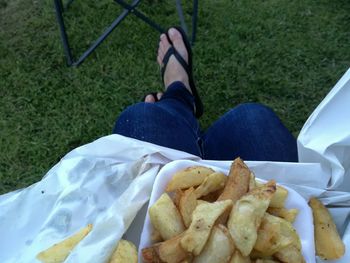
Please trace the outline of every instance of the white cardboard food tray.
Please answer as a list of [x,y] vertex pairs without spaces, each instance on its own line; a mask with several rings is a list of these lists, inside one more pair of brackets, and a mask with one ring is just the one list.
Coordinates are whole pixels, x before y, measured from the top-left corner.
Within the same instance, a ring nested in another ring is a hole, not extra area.
[[[312,214],[311,210],[303,197],[302,197],[294,190],[284,186],[289,192],[286,202],[286,208],[298,208],[299,213],[293,225],[298,233],[302,244],[302,252],[306,262],[309,263],[315,263],[314,232]],[[165,189],[167,184],[175,172],[190,166],[199,165],[203,165],[203,163],[186,160],[180,160],[171,162],[163,167],[158,174],[154,184],[147,211],[152,204],[161,196]],[[141,250],[146,247],[152,245],[152,241],[150,239],[152,228],[149,216],[147,212],[139,244],[139,261],[142,262]],[[221,165],[217,166],[218,162],[212,162],[216,165],[211,165],[207,163],[205,165],[217,171],[228,174],[230,162],[222,162]],[[259,178],[258,172],[254,174]]]

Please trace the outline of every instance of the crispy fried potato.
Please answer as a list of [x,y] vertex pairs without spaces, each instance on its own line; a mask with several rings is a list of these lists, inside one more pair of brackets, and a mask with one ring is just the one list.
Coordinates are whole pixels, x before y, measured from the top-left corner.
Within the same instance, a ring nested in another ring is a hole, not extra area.
[[254,250],[260,253],[259,257],[265,258],[271,256],[278,251],[285,247],[286,247],[294,242],[299,242],[295,238],[294,232],[292,227],[289,222],[288,222],[283,219],[265,213],[260,226],[258,230],[258,234],[257,239],[254,246]]
[[284,219],[288,221],[289,222],[293,223],[294,222],[296,217],[298,213],[298,209],[289,209],[289,210],[283,207],[284,208],[281,208],[269,207],[267,211],[270,214]]
[[210,174],[216,172],[212,169],[207,167],[201,166],[194,166],[182,170],[175,173],[174,175],[168,184],[166,188],[166,192],[170,192],[175,190],[178,189],[184,189],[200,185],[205,179]]
[[274,181],[271,181],[262,187],[256,188],[247,194],[237,201],[232,210],[228,222],[228,227],[231,234],[233,238],[235,245],[240,251],[244,256],[248,256],[252,250],[255,243],[257,239],[257,231],[261,221],[269,205],[271,199],[276,190],[276,185]]
[[235,202],[248,191],[250,176],[250,171],[249,169],[240,158],[236,158],[232,164],[229,173],[227,181],[223,192],[218,199],[218,201],[225,200],[232,200],[234,204]]
[[219,190],[212,192],[206,195],[201,197],[201,201],[202,200],[209,202],[213,202],[217,201],[218,197],[222,194],[223,190],[224,189],[219,189]]
[[249,257],[250,256],[244,256],[239,252],[240,251],[236,249],[233,255],[232,256],[231,261],[230,259],[229,263],[251,263],[251,261]]
[[173,202],[177,208],[179,205],[180,199],[183,195],[183,191],[180,189],[176,189],[174,192],[174,193],[172,197]]
[[254,173],[252,172],[250,172],[249,177],[249,185],[248,189],[250,189],[247,191],[250,191],[257,187],[257,186]]
[[274,255],[277,259],[283,262],[294,263],[305,263],[305,261],[302,255],[301,250],[296,247],[296,246],[293,244],[281,249],[276,253]]
[[343,256],[345,252],[345,246],[340,237],[338,233],[335,225],[331,216],[328,210],[320,201],[315,198],[311,198],[309,201],[309,205],[312,209],[313,216],[314,220],[315,234],[315,238],[316,254],[322,258],[326,260],[337,259]]
[[187,251],[193,253],[194,256],[198,256],[200,254],[208,239],[212,228],[214,224],[218,217],[228,209],[231,209],[232,205],[232,200],[226,200],[224,201],[218,201],[214,203],[201,204],[197,206],[192,215],[192,222],[189,228],[185,232],[184,236],[181,240],[181,246]]
[[203,200],[199,199],[201,200],[197,200],[197,206],[201,204],[207,204],[210,202]]
[[39,253],[36,258],[42,262],[45,263],[59,263],[64,262],[70,253],[79,242],[90,232],[92,228],[92,224],[90,224],[85,227],[73,235],[59,243],[55,244],[49,248]]
[[157,243],[163,241],[163,240],[159,232],[159,231],[154,228],[153,228],[151,232],[151,240],[153,243]]
[[[244,195],[248,191],[249,187],[250,173],[251,173],[249,169],[240,158],[236,158],[231,165],[227,181],[223,191],[221,195],[219,196],[218,201],[223,200],[232,200],[233,204]],[[218,219],[218,223],[226,224],[227,218],[230,212],[226,212]]]
[[193,263],[221,263],[228,262],[234,250],[234,246],[232,238],[226,227],[221,224],[213,227],[212,231],[208,240],[203,250],[199,256],[194,258]]
[[182,236],[183,238],[184,233],[170,239],[146,248],[142,249],[142,255],[145,263],[161,263],[159,262],[177,263],[185,260],[191,258],[191,255],[181,247],[180,243]]
[[254,262],[257,263],[277,263],[280,261],[276,261],[271,259],[258,259]]
[[138,255],[137,250],[134,244],[126,240],[121,240],[119,241],[117,246],[111,257],[109,261],[109,263],[137,263],[138,261]]
[[181,216],[178,210],[167,193],[163,193],[159,199],[150,207],[149,212],[150,219],[153,226],[160,234],[163,240],[166,240],[178,235],[178,234],[182,233],[185,229]]
[[197,205],[197,201],[193,186],[184,192],[180,199],[179,204],[179,210],[183,220],[184,224],[186,228],[191,224],[192,218],[192,214],[195,209]]
[[204,181],[195,189],[195,194],[197,198],[198,199],[203,196],[208,195],[208,194],[221,189],[224,188],[227,177],[224,173],[214,172],[206,177]]
[[272,198],[269,206],[272,207],[279,208],[283,208],[285,205],[285,201],[288,195],[288,191],[283,187],[278,185],[275,193]]

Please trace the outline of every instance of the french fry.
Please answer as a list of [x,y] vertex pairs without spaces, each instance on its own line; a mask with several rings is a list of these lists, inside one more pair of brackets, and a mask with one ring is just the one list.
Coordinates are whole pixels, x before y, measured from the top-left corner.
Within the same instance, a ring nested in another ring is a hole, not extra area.
[[230,259],[229,263],[251,263],[251,261],[249,257],[250,256],[244,256],[239,252],[240,251],[236,249],[233,255],[232,256],[231,261]]
[[296,217],[298,213],[298,209],[291,209],[287,210],[287,209],[283,207],[284,208],[279,208],[269,207],[267,211],[269,214],[274,215],[278,217],[282,218],[288,221],[289,222],[293,223],[294,222]]
[[312,210],[314,221],[315,233],[315,238],[316,254],[325,260],[329,260],[338,259],[344,255],[345,251],[345,246],[340,237],[337,231],[336,226],[328,210],[320,201],[315,198],[311,198],[309,201],[309,205]]
[[172,178],[168,184],[166,188],[166,192],[170,192],[175,190],[178,189],[184,189],[200,185],[204,180],[207,176],[214,172],[216,172],[212,169],[207,167],[201,166],[194,166],[182,170],[175,173]]
[[276,253],[275,252],[274,257],[283,262],[294,263],[305,263],[305,261],[302,255],[301,250],[296,247],[296,246],[293,244],[281,249]]
[[92,224],[90,224],[83,228],[73,235],[62,241],[39,253],[36,258],[42,262],[43,263],[59,263],[64,262],[70,253],[79,242],[90,232],[92,228]]
[[[223,191],[221,195],[219,196],[218,201],[225,200],[232,200],[233,204],[244,195],[248,191],[250,178],[250,173],[251,173],[249,169],[240,158],[236,158],[231,165],[227,181]],[[218,219],[218,223],[226,224],[227,218],[230,212],[226,212]]]
[[259,257],[265,258],[271,256],[283,248],[295,242],[296,245],[298,242],[297,238],[296,238],[294,233],[293,228],[290,223],[278,217],[273,216],[267,213],[265,213],[260,226],[258,230],[258,234],[257,239],[254,246],[254,250],[260,253]]
[[137,250],[134,244],[126,240],[121,240],[119,241],[117,246],[111,257],[109,261],[109,263],[137,263],[138,261],[138,257]]
[[283,187],[278,185],[275,193],[272,198],[269,206],[271,207],[278,208],[283,208],[285,205],[285,201],[288,195],[288,191]]
[[208,194],[224,188],[227,177],[224,173],[214,172],[206,177],[204,181],[195,189],[195,194],[197,198],[198,199],[203,196],[208,195]]
[[250,191],[257,187],[257,186],[254,173],[252,172],[250,172],[249,179],[249,188],[248,186],[249,191]]
[[163,193],[159,199],[150,207],[149,212],[150,219],[153,226],[160,234],[163,240],[169,239],[181,233],[185,230],[182,220],[181,216],[178,210],[167,193]]
[[265,185],[261,187],[254,189],[250,192],[237,201],[232,210],[228,222],[228,227],[230,232],[232,236],[236,247],[239,249],[243,256],[248,256],[252,250],[255,243],[257,239],[257,231],[261,221],[269,205],[271,199],[276,190],[276,185],[274,181],[270,181]]
[[201,204],[207,204],[210,202],[203,200],[199,199],[201,200],[197,200],[197,206]]
[[175,204],[176,207],[180,206],[179,205],[180,199],[183,195],[183,191],[180,189],[176,189],[174,192],[172,199],[174,204]]
[[250,175],[250,171],[249,169],[240,158],[236,158],[232,164],[229,173],[227,181],[223,192],[218,199],[218,201],[225,200],[232,200],[233,202],[234,203],[246,193],[247,193],[249,185]]
[[186,228],[191,224],[192,218],[192,214],[195,209],[197,205],[197,201],[193,186],[192,188],[187,189],[180,198],[179,203],[179,210],[183,220],[184,224]]
[[232,238],[226,227],[222,225],[218,225],[213,227],[212,231],[208,240],[203,250],[199,256],[195,257],[193,263],[217,263],[228,262],[234,250],[234,246]]
[[277,263],[280,261],[276,261],[271,259],[258,259],[254,262],[257,263]]
[[232,200],[226,200],[224,201],[218,201],[214,203],[201,204],[197,206],[192,215],[192,221],[190,226],[185,232],[184,236],[181,240],[181,244],[182,248],[196,256],[200,254],[203,248],[209,237],[212,228],[214,224],[218,217],[228,209],[231,209],[232,205]]
[[158,263],[162,262],[175,263],[179,262],[184,261],[189,258],[191,258],[191,255],[181,247],[180,242],[183,236],[183,232],[182,234],[162,242],[146,248],[142,249],[142,255],[145,263]]
[[163,241],[163,240],[159,232],[160,231],[157,231],[154,227],[151,232],[151,240],[153,243],[157,243]]

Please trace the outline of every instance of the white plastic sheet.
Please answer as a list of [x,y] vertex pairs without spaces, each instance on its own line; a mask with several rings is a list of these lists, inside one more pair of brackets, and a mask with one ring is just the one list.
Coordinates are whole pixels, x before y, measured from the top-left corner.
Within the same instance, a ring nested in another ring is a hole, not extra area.
[[[145,214],[145,206],[150,196],[154,180],[160,168],[173,160],[186,159],[212,164],[217,162],[204,161],[193,155],[116,135],[110,135],[78,148],[69,153],[47,173],[41,181],[27,188],[0,196],[0,262],[38,262],[35,258],[36,254],[68,236],[90,223],[94,226],[92,231],[72,252],[65,262],[107,262],[117,242],[123,235],[137,243],[141,232]],[[350,108],[347,104],[350,100],[350,69],[337,84],[306,122],[298,138],[298,144],[300,163],[252,162],[247,162],[250,168],[263,179],[275,178],[279,182],[294,189],[307,199],[311,196],[319,197],[329,207],[346,246],[346,255],[335,263],[350,263],[350,229],[349,225],[350,197]]]

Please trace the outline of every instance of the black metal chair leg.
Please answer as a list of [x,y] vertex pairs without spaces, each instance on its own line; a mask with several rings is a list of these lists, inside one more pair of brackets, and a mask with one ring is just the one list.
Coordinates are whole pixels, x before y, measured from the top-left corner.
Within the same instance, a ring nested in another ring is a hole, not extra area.
[[197,26],[198,12],[198,0],[193,0],[193,6],[192,23],[192,32],[191,43],[193,46],[196,39]]
[[63,6],[61,0],[54,0],[55,7],[57,20],[59,25],[61,37],[63,45],[64,51],[66,58],[67,63],[69,66],[73,64],[73,58],[71,52],[65,27],[62,13],[63,11]]

